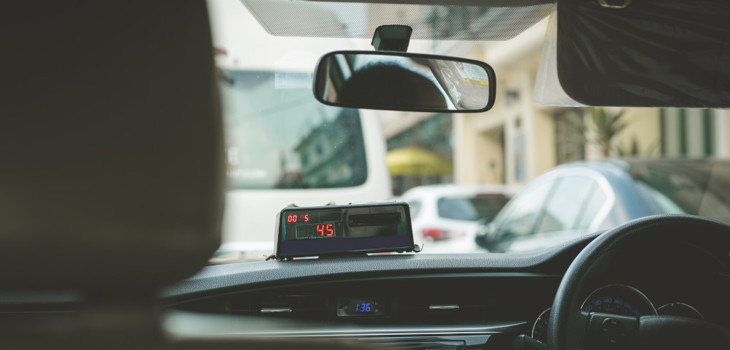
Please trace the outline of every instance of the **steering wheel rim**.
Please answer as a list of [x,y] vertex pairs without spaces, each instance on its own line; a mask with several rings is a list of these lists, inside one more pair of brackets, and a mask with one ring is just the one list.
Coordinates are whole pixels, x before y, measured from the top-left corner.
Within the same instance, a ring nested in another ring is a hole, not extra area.
[[[572,262],[561,281],[554,299],[548,323],[548,350],[571,350],[603,347],[617,349],[640,348],[648,342],[651,348],[655,348],[651,338],[660,333],[676,332],[677,328],[690,331],[698,337],[704,337],[710,348],[726,349],[730,348],[730,331],[712,323],[670,316],[615,317],[605,314],[589,314],[581,311],[580,307],[586,292],[587,281],[593,278],[592,274],[600,270],[601,258],[608,253],[644,239],[649,239],[661,233],[663,238],[672,237],[679,233],[690,232],[701,236],[718,234],[722,241],[726,241],[730,235],[730,226],[711,220],[699,217],[686,215],[658,215],[638,219],[619,226],[600,235],[585,247]],[[611,339],[607,325],[615,327],[614,323],[619,323],[623,333],[631,335],[627,338],[619,338],[619,343],[607,344],[617,339]],[[671,348],[678,348],[673,336],[664,343]]]

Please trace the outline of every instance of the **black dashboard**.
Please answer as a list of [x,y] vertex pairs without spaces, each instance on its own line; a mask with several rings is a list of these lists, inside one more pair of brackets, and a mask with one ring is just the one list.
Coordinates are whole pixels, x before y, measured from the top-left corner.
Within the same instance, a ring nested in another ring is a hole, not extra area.
[[[531,335],[537,327],[541,336],[546,335],[548,309],[552,306],[562,280],[577,255],[597,237],[589,236],[534,254],[474,254],[462,255],[406,254],[282,261],[255,262],[208,266],[195,275],[163,290],[157,301],[166,312],[164,329],[178,339],[241,337],[338,339],[381,343],[396,348],[457,350],[476,349],[508,349],[520,334]],[[694,310],[704,320],[730,330],[730,240],[725,236],[710,240],[677,237],[673,234],[666,239],[639,241],[628,247],[609,251],[601,257],[601,266],[582,282],[586,291],[604,291],[597,294],[582,293],[583,307],[595,311],[632,315],[657,314]],[[50,312],[75,312],[77,297],[72,295],[27,295],[4,295],[0,300],[0,316]]]
[[[586,237],[540,253],[507,255],[503,254],[443,255],[415,254],[249,263],[209,266],[195,276],[165,290],[162,298],[166,307],[178,312],[224,316],[247,321],[236,326],[225,324],[219,327],[199,326],[176,327],[179,323],[171,322],[170,332],[179,336],[250,336],[312,338],[342,338],[376,342],[416,349],[510,348],[512,341],[520,334],[532,335],[538,319],[551,306],[562,277],[575,257],[595,237]],[[705,320],[730,328],[727,315],[730,310],[730,264],[729,247],[718,247],[718,242],[698,246],[695,241],[667,240],[652,242],[605,255],[607,269],[594,274],[596,278],[584,282],[592,290],[621,285],[611,298],[590,296],[590,302],[604,302],[602,312],[617,306],[638,314],[640,307],[629,305],[630,298],[622,298],[624,288],[636,289],[648,299],[650,309],[657,310],[666,305],[690,307],[698,311]]]
[[355,338],[361,340],[407,344],[411,347],[424,342],[432,349],[436,343],[442,344],[437,348],[462,349],[474,346],[480,347],[489,342],[509,342],[507,335],[529,332],[530,321],[551,301],[551,296],[560,281],[559,275],[536,273],[504,272],[474,272],[470,273],[452,273],[358,277],[305,282],[299,281],[222,294],[176,303],[173,307],[178,310],[235,315],[252,319],[259,317],[304,322],[281,329],[279,324],[273,323],[275,328],[255,327],[209,329],[207,335],[234,334],[244,336],[309,337]]
[[[558,248],[535,254],[508,255],[498,254],[443,255],[413,254],[285,261],[275,261],[209,266],[195,276],[165,290],[163,296],[166,307],[177,311],[228,316],[247,321],[238,328],[227,323],[219,327],[191,326],[177,327],[184,322],[169,322],[169,331],[179,336],[255,336],[337,338],[357,339],[410,348],[451,349],[481,348],[488,343],[500,348],[506,348],[516,334],[529,334],[533,321],[551,303],[563,273],[575,256],[591,238],[584,238]],[[276,321],[295,322],[285,326]]]

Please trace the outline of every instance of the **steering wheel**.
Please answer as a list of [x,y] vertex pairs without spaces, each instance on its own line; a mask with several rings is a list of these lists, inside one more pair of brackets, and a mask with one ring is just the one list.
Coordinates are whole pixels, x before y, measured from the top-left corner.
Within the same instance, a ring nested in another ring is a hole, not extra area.
[[599,236],[583,249],[568,268],[560,284],[553,303],[548,324],[548,350],[607,349],[730,349],[730,330],[716,324],[705,321],[675,316],[657,315],[634,317],[602,313],[581,311],[581,304],[588,291],[590,281],[597,279],[602,272],[610,268],[610,261],[625,252],[640,245],[647,245],[665,240],[683,240],[705,245],[709,242],[725,254],[730,250],[730,226],[699,217],[682,215],[666,215],[641,218],[612,229]]

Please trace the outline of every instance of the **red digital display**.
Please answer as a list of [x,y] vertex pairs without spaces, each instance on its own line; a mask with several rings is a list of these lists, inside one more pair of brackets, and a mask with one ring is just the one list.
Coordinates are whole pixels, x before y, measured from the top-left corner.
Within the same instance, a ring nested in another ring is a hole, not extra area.
[[319,234],[320,237],[335,237],[335,234],[333,224],[329,223],[331,224],[326,224],[316,225],[316,230]]
[[[375,203],[358,205],[329,205],[318,207],[288,207],[282,210],[277,217],[278,235],[276,243],[276,258],[286,259],[296,257],[352,253],[396,251],[413,251],[413,241],[407,203]],[[359,301],[360,306],[355,305],[352,314],[372,314],[378,311],[373,310],[374,304],[367,305],[373,300]]]
[[285,215],[286,224],[291,226],[295,233],[296,239],[303,239],[324,238],[337,237],[337,232],[339,229],[340,225],[333,222],[322,222],[322,215],[310,215],[310,213],[295,213]]
[[330,238],[337,237],[337,233],[340,228],[339,224],[332,223],[328,223],[314,224],[315,223],[305,224],[301,223],[296,225],[294,228],[296,239],[309,239]]
[[286,219],[288,224],[289,223],[294,223],[301,222],[305,223],[309,222],[309,214],[302,214],[298,215],[294,214],[295,215],[287,215]]

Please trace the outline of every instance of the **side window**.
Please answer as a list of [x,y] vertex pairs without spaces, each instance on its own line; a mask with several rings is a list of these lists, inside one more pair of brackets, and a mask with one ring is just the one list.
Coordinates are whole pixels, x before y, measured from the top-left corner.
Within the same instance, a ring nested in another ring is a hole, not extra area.
[[437,200],[437,208],[438,216],[443,218],[456,220],[469,221],[474,221],[478,220],[479,216],[474,206],[469,200],[469,198],[463,197],[444,197]]
[[407,202],[409,206],[410,211],[411,219],[415,219],[419,214],[422,206],[420,201],[418,200],[408,200]]
[[601,197],[596,197],[591,208],[586,208],[591,201],[592,194],[597,191],[602,191],[594,180],[590,178],[582,176],[569,176],[560,179],[548,203],[537,227],[537,233],[579,229],[581,224],[590,224],[590,223],[600,207],[595,205]]
[[548,181],[535,184],[516,196],[506,209],[505,214],[500,220],[497,229],[500,235],[513,236],[523,236],[533,233],[534,225],[541,211],[555,181]]
[[581,229],[588,230],[593,222],[596,218],[596,216],[605,203],[608,198],[608,196],[601,187],[596,184],[593,189],[591,194],[583,207],[583,213],[579,217],[579,222],[576,229]]

